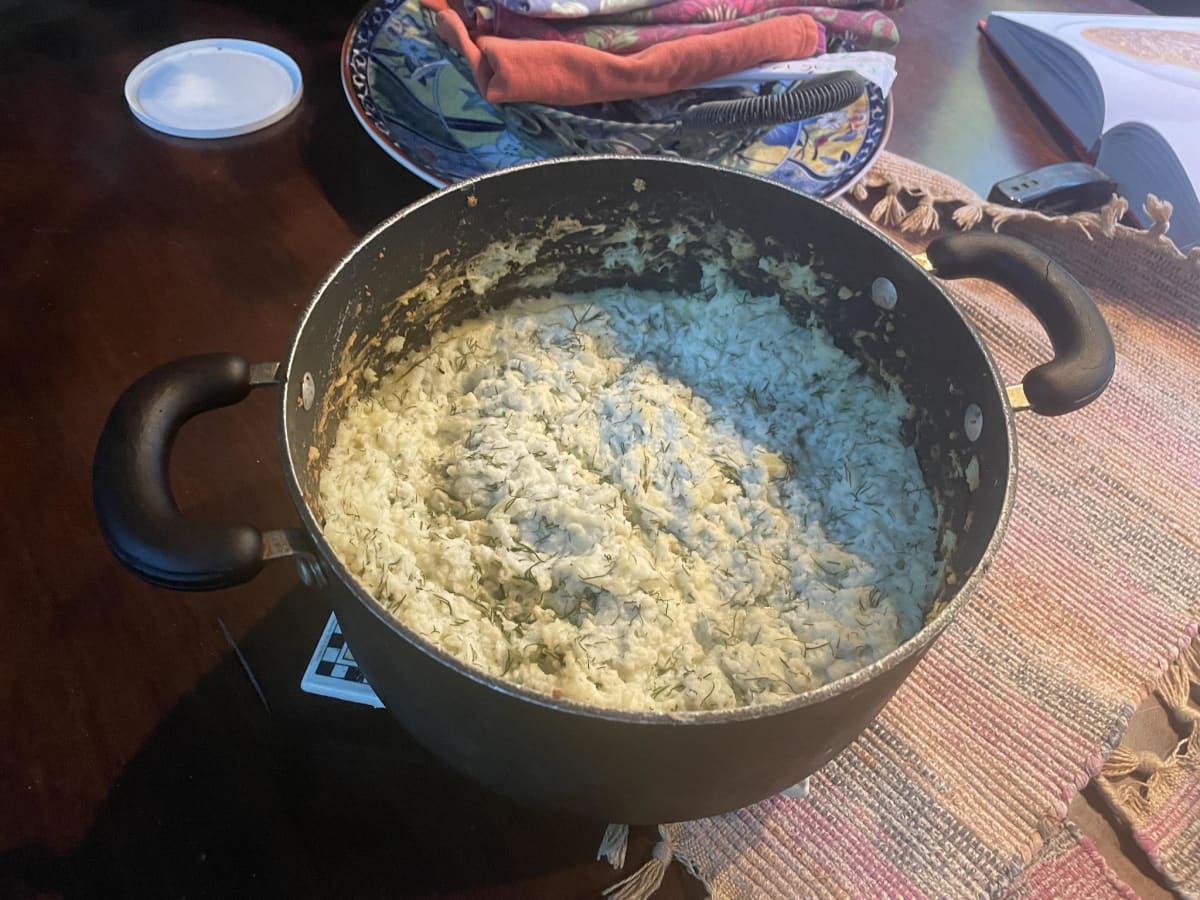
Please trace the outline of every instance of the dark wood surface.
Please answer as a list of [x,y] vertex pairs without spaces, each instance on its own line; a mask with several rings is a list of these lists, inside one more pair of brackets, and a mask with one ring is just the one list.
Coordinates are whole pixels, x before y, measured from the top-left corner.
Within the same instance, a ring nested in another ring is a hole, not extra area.
[[[376,221],[429,190],[368,140],[349,112],[338,79],[338,52],[354,3],[86,3],[47,0],[6,7],[0,28],[0,465],[2,477],[0,596],[4,639],[0,660],[0,896],[236,897],[402,896],[552,898],[594,896],[616,876],[593,859],[603,824],[540,814],[488,794],[442,769],[381,712],[300,693],[299,678],[329,610],[320,594],[300,587],[290,565],[273,565],[249,586],[205,595],[174,595],[142,585],[118,566],[102,545],[90,507],[90,460],[101,423],[119,391],[146,369],[181,355],[210,350],[237,350],[253,360],[279,359],[299,311],[326,271]],[[891,149],[937,167],[982,191],[999,178],[1067,157],[1066,140],[1032,106],[974,29],[978,19],[1003,2],[919,2],[896,15],[903,35]],[[125,75],[144,55],[176,41],[222,35],[264,40],[293,55],[305,73],[306,95],[296,114],[257,135],[206,144],[166,138],[138,125],[121,95]],[[282,485],[270,396],[260,391],[244,403],[188,424],[176,448],[172,477],[181,507],[197,516],[275,527],[295,522]],[[219,620],[235,635],[271,706],[264,709],[222,635]],[[704,896],[676,866],[660,897]],[[635,833],[630,865],[645,859],[654,835]],[[1136,10],[1121,0],[1082,4],[1075,7]]]

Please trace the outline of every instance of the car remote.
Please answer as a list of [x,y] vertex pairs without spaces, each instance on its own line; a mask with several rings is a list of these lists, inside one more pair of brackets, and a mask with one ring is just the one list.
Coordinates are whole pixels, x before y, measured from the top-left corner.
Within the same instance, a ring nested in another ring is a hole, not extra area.
[[1117,189],[1116,183],[1099,170],[1085,163],[1067,162],[1044,167],[997,182],[988,195],[989,202],[1020,208],[1060,214],[1096,209],[1108,201]]

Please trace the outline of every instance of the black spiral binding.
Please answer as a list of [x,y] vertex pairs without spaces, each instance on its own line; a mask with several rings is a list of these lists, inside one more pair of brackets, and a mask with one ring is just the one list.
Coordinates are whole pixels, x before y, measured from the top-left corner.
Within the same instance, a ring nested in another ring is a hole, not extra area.
[[772,93],[750,98],[701,103],[683,112],[680,123],[683,128],[716,131],[731,128],[755,128],[803,120],[841,109],[849,105],[866,90],[866,81],[855,71],[842,71],[817,76],[801,83],[784,93]]

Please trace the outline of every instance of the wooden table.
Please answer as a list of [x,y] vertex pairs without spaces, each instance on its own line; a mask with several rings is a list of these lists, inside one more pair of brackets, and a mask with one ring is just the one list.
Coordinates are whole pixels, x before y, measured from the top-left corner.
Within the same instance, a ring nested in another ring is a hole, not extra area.
[[[430,189],[388,158],[366,137],[348,110],[338,79],[338,54],[354,3],[83,2],[44,0],[8,13],[0,33],[0,378],[4,491],[0,537],[8,549],[0,575],[5,642],[0,664],[0,896],[404,896],[558,898],[594,895],[616,878],[593,858],[603,824],[538,815],[445,772],[384,713],[300,693],[299,678],[329,610],[321,595],[301,587],[290,565],[274,565],[248,587],[206,595],[172,595],[141,584],[119,567],[101,544],[90,506],[90,461],[98,431],[117,392],[148,368],[181,355],[210,350],[237,350],[253,360],[279,359],[298,313],[328,268],[376,221]],[[922,2],[897,14],[903,32],[891,149],[949,172],[981,192],[1001,177],[1065,158],[1068,146],[977,36],[975,22],[1001,1]],[[218,34],[266,41],[293,55],[305,73],[306,95],[295,115],[259,134],[210,144],[169,139],[137,125],[124,104],[122,80],[141,57],[177,41]],[[259,391],[245,403],[187,425],[176,449],[172,477],[181,506],[199,516],[276,527],[296,521],[282,486],[270,394]],[[218,622],[228,625],[271,705],[264,709],[224,638]],[[704,891],[673,869],[660,897],[700,897]],[[654,836],[637,832],[629,859],[643,860]],[[1083,4],[1078,7],[1136,10],[1121,0]]]

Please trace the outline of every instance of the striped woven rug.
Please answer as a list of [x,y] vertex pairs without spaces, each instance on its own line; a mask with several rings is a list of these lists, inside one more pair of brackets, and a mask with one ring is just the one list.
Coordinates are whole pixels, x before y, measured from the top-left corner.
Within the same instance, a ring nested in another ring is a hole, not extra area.
[[[815,776],[805,800],[780,796],[725,816],[664,826],[654,862],[613,894],[616,898],[649,896],[666,861],[673,857],[705,882],[714,898],[998,897],[1013,890],[1037,897],[1054,858],[1080,861],[1088,852],[1062,825],[1068,803],[1112,754],[1134,709],[1196,635],[1200,607],[1200,252],[1187,259],[1160,235],[1169,210],[1151,202],[1157,225],[1147,234],[1118,226],[1119,202],[1102,212],[1053,220],[989,207],[959,183],[887,153],[856,192],[855,205],[915,251],[941,219],[950,227],[994,224],[1051,252],[1092,291],[1113,331],[1118,357],[1117,375],[1105,395],[1081,412],[1052,419],[1024,413],[1018,417],[1019,473],[1015,507],[1004,545],[982,588],[865,735]],[[1010,384],[1048,353],[1048,341],[1032,316],[1001,288],[968,279],[947,286],[984,335]]]
[[1137,895],[1112,872],[1089,838],[1079,832],[1076,826],[1068,821],[1055,833],[1047,838],[1043,847],[1015,884],[1009,895],[1010,900],[1129,900],[1135,900]]

